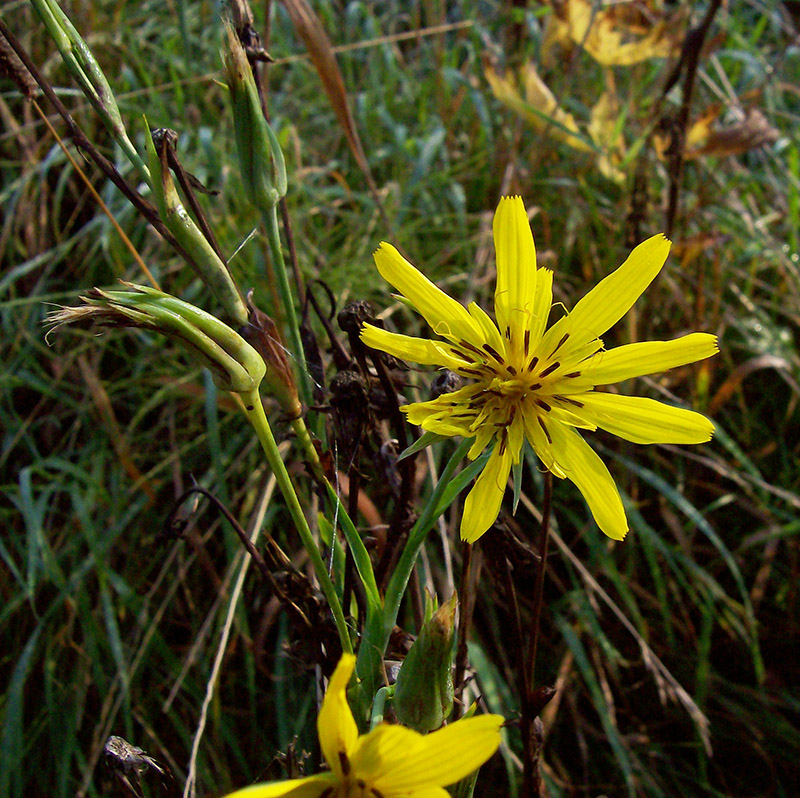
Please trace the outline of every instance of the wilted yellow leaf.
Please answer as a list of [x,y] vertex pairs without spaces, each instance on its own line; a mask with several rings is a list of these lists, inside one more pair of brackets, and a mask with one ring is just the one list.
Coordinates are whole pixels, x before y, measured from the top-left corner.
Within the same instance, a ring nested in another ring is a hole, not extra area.
[[745,119],[728,126],[712,131],[708,131],[702,139],[691,146],[687,136],[687,150],[685,156],[687,160],[706,155],[723,156],[736,155],[775,142],[780,135],[778,130],[771,125],[760,110],[753,108],[748,110]]
[[593,152],[592,148],[581,138],[578,126],[573,116],[559,106],[557,101],[532,64],[528,64],[522,68],[520,76],[521,90],[516,80],[505,75],[501,75],[490,65],[486,66],[485,75],[494,95],[503,103],[518,114],[535,129],[540,130],[582,152]]
[[675,14],[651,24],[633,9],[621,4],[599,8],[589,0],[567,0],[566,6],[554,7],[554,13],[548,18],[544,46],[546,58],[550,58],[554,46],[570,41],[581,46],[600,63],[607,66],[628,66],[652,58],[661,58],[677,56],[680,50],[684,34],[682,20],[686,9],[679,9]]
[[621,112],[617,96],[613,91],[607,89],[602,95],[592,110],[588,128],[588,132],[593,141],[601,151],[598,161],[598,167],[604,176],[616,182],[622,182],[625,176],[624,172],[618,168],[624,155],[625,146],[620,123],[620,116]]

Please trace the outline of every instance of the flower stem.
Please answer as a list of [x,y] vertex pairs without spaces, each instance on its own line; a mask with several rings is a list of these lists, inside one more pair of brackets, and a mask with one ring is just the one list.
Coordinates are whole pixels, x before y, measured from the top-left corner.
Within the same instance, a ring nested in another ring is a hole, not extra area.
[[428,503],[410,531],[407,542],[386,588],[384,611],[384,650],[395,624],[402,599],[419,551],[432,525],[436,519],[440,501],[452,478],[457,467],[465,457],[472,444],[472,439],[465,439],[458,447],[445,468]]
[[541,793],[541,784],[539,764],[541,752],[541,733],[536,727],[537,718],[543,703],[537,694],[535,672],[543,597],[544,582],[546,570],[552,495],[552,475],[548,470],[544,475],[542,506],[542,516],[539,541],[539,552],[540,556],[534,589],[532,629],[528,650],[528,670],[523,699],[523,709],[522,728],[524,752],[523,797],[538,798]]
[[323,593],[329,605],[338,631],[343,652],[352,653],[352,644],[340,601],[309,527],[287,469],[281,458],[260,398],[257,390],[242,395],[247,416],[260,441],[268,463],[274,474],[278,485],[313,567]]
[[460,700],[463,693],[463,683],[468,654],[467,639],[471,618],[471,608],[472,598],[471,583],[472,545],[465,542],[462,548],[462,563],[460,585],[460,603],[458,635],[454,680],[455,696],[456,700],[453,707],[453,720],[457,720],[461,713],[463,706]]
[[263,212],[264,221],[280,298],[288,331],[288,344],[296,363],[299,380],[300,395],[303,402],[307,405],[312,402],[312,387],[310,381],[300,334],[300,329],[282,249],[277,214],[277,206],[273,205],[270,209]]

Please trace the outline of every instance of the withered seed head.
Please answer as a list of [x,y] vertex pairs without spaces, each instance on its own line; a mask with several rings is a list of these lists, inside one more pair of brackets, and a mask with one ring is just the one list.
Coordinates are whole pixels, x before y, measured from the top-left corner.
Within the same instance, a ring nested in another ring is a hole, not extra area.
[[374,323],[374,309],[368,301],[364,300],[356,300],[347,304],[338,314],[337,319],[340,328],[349,335],[359,335],[362,325],[367,322]]

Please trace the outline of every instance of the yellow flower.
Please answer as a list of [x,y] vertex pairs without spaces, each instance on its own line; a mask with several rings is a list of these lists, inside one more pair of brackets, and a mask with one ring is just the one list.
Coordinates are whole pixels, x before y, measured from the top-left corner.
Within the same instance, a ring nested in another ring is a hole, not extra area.
[[493,228],[496,257],[495,323],[474,301],[467,309],[440,290],[386,242],[374,254],[379,273],[415,306],[441,341],[405,336],[365,325],[361,337],[367,345],[406,360],[444,367],[474,382],[431,401],[403,406],[410,422],[439,435],[475,438],[468,457],[475,459],[490,443],[494,449],[467,497],[461,524],[461,538],[471,543],[481,536],[497,518],[512,464],[519,463],[524,440],[528,441],[545,467],[557,477],[570,479],[581,491],[600,529],[611,538],[622,540],[629,529],[619,493],[605,465],[576,430],[600,428],[637,443],[702,443],[711,439],[714,424],[700,414],[646,398],[598,392],[594,388],[698,361],[719,352],[715,335],[695,333],[674,340],[634,343],[606,351],[599,336],[622,318],[663,267],[671,244],[659,234],[638,245],[621,267],[601,281],[569,312],[545,330],[552,304],[552,271],[536,267],[536,252],[526,212],[521,197],[503,197],[495,214]]
[[318,718],[318,731],[321,749],[331,772],[300,779],[251,786],[232,794],[227,798],[275,798],[279,796],[300,798],[450,798],[444,786],[456,783],[481,766],[498,749],[503,718],[496,715],[483,715],[457,721],[435,732],[424,736],[402,726],[383,724],[360,737],[346,697],[346,688],[355,667],[355,656],[343,655],[331,678]]

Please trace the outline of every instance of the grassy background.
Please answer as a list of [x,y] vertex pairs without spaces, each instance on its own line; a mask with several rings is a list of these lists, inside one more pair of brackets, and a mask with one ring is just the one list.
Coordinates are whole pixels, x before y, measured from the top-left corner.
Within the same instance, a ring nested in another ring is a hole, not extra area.
[[[743,0],[718,12],[698,72],[692,119],[719,103],[719,126],[735,125],[747,108],[759,108],[775,133],[768,145],[732,155],[712,151],[685,163],[670,264],[628,317],[606,338],[608,345],[706,330],[720,335],[722,352],[714,361],[628,387],[658,398],[675,396],[714,417],[718,435],[705,447],[636,447],[600,434],[592,436],[626,495],[632,533],[622,545],[601,538],[580,496],[566,483],[557,485],[554,507],[561,541],[551,558],[539,674],[560,691],[544,715],[546,776],[552,796],[796,795],[800,752],[798,585],[798,378],[800,179],[800,50],[794,5]],[[128,738],[183,776],[240,553],[233,535],[204,504],[193,518],[185,543],[158,535],[175,499],[195,479],[223,499],[245,526],[266,505],[266,526],[291,554],[298,550],[279,502],[264,502],[265,467],[233,403],[170,343],[149,335],[65,331],[46,344],[41,323],[50,303],[71,303],[83,288],[143,278],[54,141],[8,80],[0,79],[2,210],[0,253],[2,535],[0,539],[0,795],[100,795],[100,778],[91,779],[99,749],[110,732]],[[627,254],[636,208],[641,238],[664,229],[669,170],[647,137],[659,114],[676,112],[679,88],[656,106],[672,61],[654,57],[634,66],[605,68],[580,49],[554,57],[543,37],[549,5],[432,1],[405,3],[321,2],[314,4],[335,45],[356,45],[338,56],[356,122],[393,231],[386,231],[316,74],[281,4],[274,4],[268,49],[278,62],[269,69],[270,108],[290,172],[289,207],[302,271],[329,284],[338,302],[368,297],[382,310],[393,303],[371,263],[371,251],[387,236],[456,297],[489,301],[494,282],[490,219],[501,192],[521,193],[531,213],[540,261],[556,270],[557,298],[570,305]],[[105,70],[138,143],[142,119],[179,130],[183,164],[221,195],[202,199],[224,251],[232,253],[259,223],[239,190],[231,121],[219,79],[221,26],[213,3],[64,3]],[[315,751],[313,677],[282,653],[297,638],[261,579],[248,576],[198,759],[198,793],[211,796],[279,771],[270,760],[298,734],[297,749]],[[534,127],[494,98],[485,78],[487,63],[518,65],[534,62],[562,108],[572,113],[586,142],[593,107],[607,88],[618,97],[617,127],[626,142],[616,182],[599,173],[599,151],[579,152],[546,127]],[[512,658],[502,645],[508,617],[501,590],[502,557],[488,534],[481,543],[483,561],[471,656],[491,707],[512,718],[516,705]],[[210,307],[200,284],[110,186],[86,166],[92,180],[154,274],[171,292]],[[6,4],[5,17],[99,147],[129,171],[69,78],[30,8],[20,2]],[[262,243],[255,237],[232,260],[237,279],[271,310]],[[513,792],[499,759],[475,794]],[[708,719],[712,755],[707,748],[678,685]],[[428,553],[436,587],[446,585],[439,548],[432,543]],[[536,527],[523,504],[512,524],[524,538]],[[533,459],[524,486],[535,506],[541,484]],[[391,322],[410,333],[419,322],[395,306]],[[524,585],[532,576],[519,561],[514,576]],[[411,31],[421,34],[398,42],[387,37]],[[707,5],[692,8],[695,24]]]

